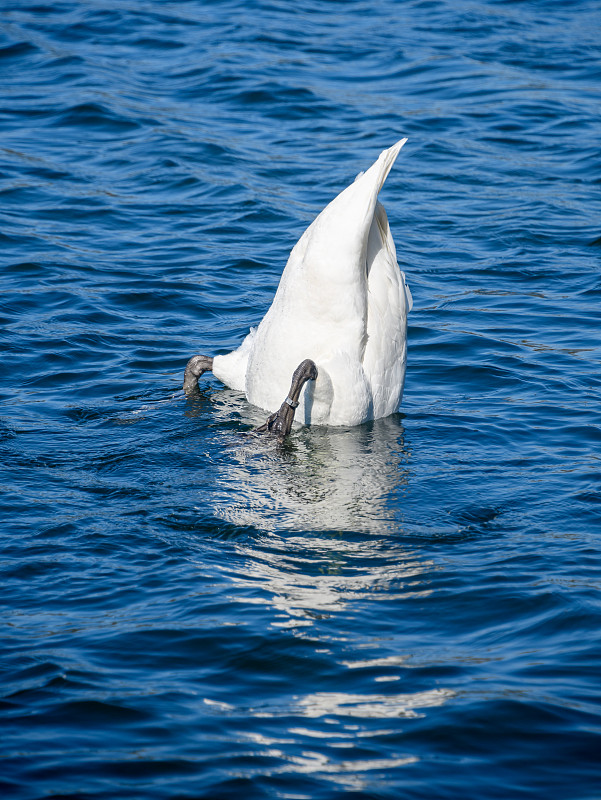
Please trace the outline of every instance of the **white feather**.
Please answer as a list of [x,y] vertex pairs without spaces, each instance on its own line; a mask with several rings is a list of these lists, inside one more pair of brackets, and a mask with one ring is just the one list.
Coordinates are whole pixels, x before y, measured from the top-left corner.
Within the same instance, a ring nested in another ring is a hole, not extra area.
[[404,138],[381,154],[377,161],[329,204],[303,234],[291,253],[272,304],[257,329],[252,330],[237,350],[224,356],[215,356],[213,364],[213,373],[231,388],[244,391],[250,402],[270,412],[277,410],[288,393],[293,371],[306,358],[313,359],[318,369],[318,380],[306,383],[295,419],[306,424],[352,425],[394,413],[400,404],[405,377],[407,313],[412,304],[411,295],[396,260],[396,252],[383,206],[377,202],[377,196],[404,142]]

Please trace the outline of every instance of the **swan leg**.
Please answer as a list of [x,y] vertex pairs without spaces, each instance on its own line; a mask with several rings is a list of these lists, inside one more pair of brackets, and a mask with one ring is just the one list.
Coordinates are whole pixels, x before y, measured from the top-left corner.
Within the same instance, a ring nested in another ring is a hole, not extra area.
[[196,355],[191,358],[186,365],[184,377],[183,389],[186,394],[190,394],[198,388],[198,378],[205,372],[213,369],[213,358],[202,355]]
[[308,380],[316,380],[318,373],[315,363],[309,359],[305,359],[296,369],[293,374],[291,386],[288,396],[281,405],[279,410],[270,416],[264,424],[254,430],[257,432],[266,432],[273,433],[281,441],[290,433],[301,390]]

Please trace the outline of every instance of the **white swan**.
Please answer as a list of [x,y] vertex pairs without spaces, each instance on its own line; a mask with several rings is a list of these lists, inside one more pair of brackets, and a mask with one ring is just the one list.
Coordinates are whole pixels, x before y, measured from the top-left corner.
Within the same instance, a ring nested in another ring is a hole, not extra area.
[[305,424],[348,426],[393,414],[400,405],[405,378],[407,313],[412,307],[411,293],[397,264],[395,248],[384,208],[376,198],[406,138],[380,154],[378,160],[326,206],[300,238],[291,253],[272,304],[259,326],[251,331],[236,351],[219,357],[194,356],[185,368],[184,389],[188,394],[197,387],[198,377],[209,368],[228,387],[244,392],[250,403],[269,411],[277,410],[260,430],[272,430],[282,436],[289,432],[297,405],[297,419]]

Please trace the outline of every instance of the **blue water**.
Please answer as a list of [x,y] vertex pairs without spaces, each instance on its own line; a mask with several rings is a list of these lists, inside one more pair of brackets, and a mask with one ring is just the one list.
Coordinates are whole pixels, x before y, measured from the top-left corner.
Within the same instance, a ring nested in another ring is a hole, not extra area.
[[[595,1],[434,0],[258,1],[67,0],[44,4],[15,0],[0,8],[0,322],[1,338],[0,795],[5,798],[83,800],[137,798],[402,798],[591,800],[601,798],[601,347],[601,5]],[[381,194],[415,303],[409,320],[407,381],[400,414],[352,429],[296,429],[285,446],[245,434],[266,416],[206,374],[198,397],[187,401],[180,390],[185,363],[192,353],[223,353],[237,346],[268,309],[289,251],[305,227],[329,200],[400,136],[410,137]]]

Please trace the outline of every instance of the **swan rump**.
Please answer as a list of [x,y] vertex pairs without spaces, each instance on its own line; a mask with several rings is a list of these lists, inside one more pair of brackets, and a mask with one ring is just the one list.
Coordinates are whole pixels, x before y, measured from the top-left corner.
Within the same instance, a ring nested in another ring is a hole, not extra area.
[[291,252],[272,304],[259,326],[251,331],[236,351],[213,359],[213,374],[228,386],[245,393],[250,403],[273,412],[286,396],[294,369],[305,359],[312,359],[317,368],[318,380],[307,382],[300,395],[296,419],[305,424],[351,425],[386,416],[397,411],[401,401],[405,376],[407,315],[412,305],[411,294],[396,260],[396,253],[385,210],[377,200],[378,194],[406,138],[381,153],[374,164],[326,206],[304,233]]

